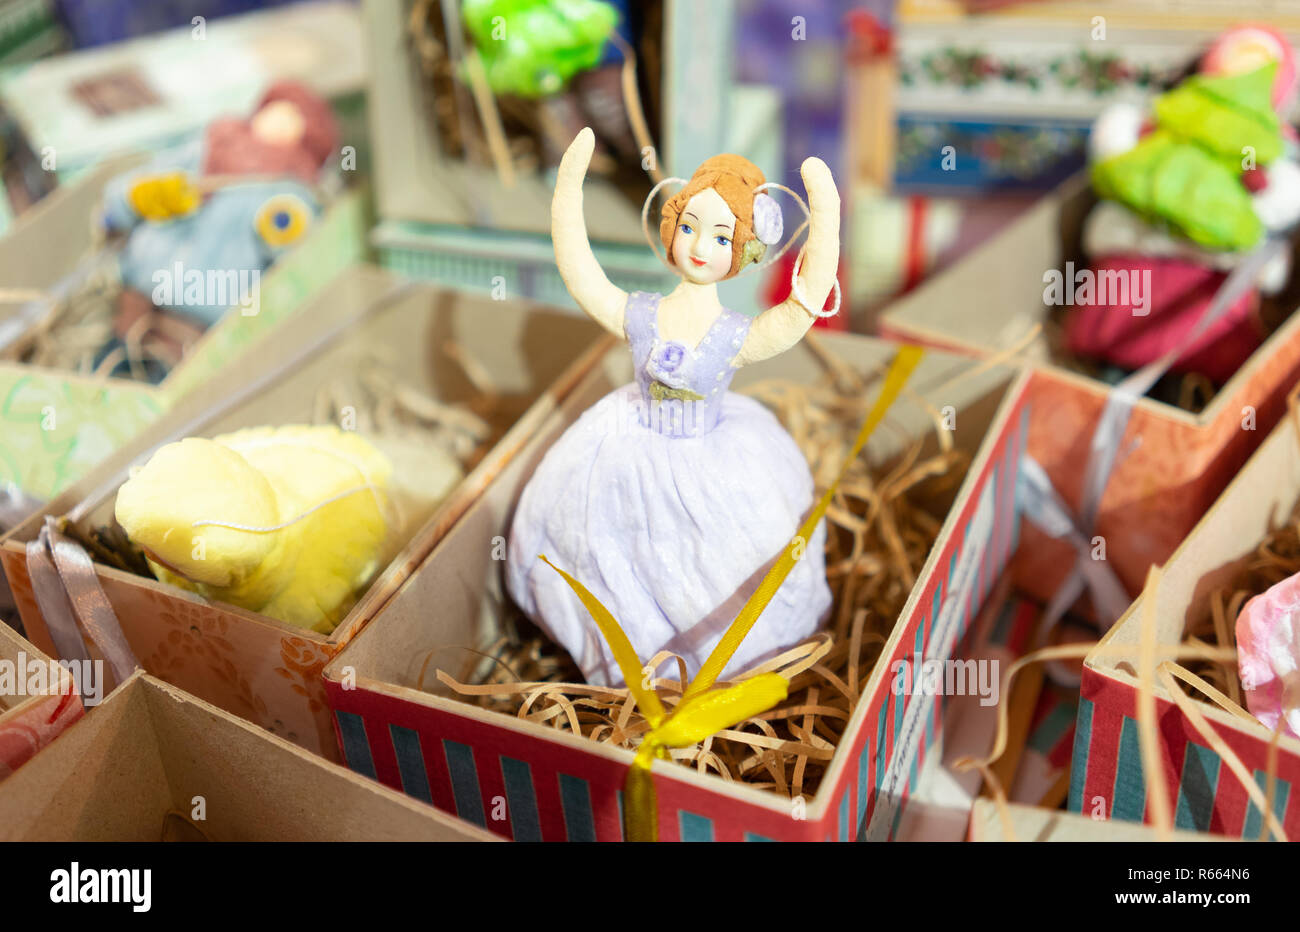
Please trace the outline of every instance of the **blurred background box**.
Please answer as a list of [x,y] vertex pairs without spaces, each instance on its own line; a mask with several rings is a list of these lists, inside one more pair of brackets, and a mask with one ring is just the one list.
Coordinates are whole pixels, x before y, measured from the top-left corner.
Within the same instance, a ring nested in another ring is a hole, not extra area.
[[[1300,2],[1289,0],[1127,0],[1123,3],[1100,3],[1078,0],[1009,3],[978,13],[958,0],[900,0],[896,12],[899,83],[897,94],[898,156],[895,179],[899,190],[910,192],[986,192],[1022,189],[1047,190],[1083,166],[1089,125],[1106,105],[1123,100],[1142,103],[1182,76],[1215,36],[1229,26],[1255,20],[1268,22],[1296,44],[1300,39]],[[946,169],[943,160],[946,146],[955,149],[955,163]]]
[[319,0],[204,22],[161,33],[42,60],[0,73],[0,133],[7,142],[6,188],[14,215],[51,189],[108,156],[160,150],[196,132],[216,117],[250,112],[268,86],[279,79],[297,79],[332,102],[340,118],[343,143],[357,148],[359,166],[364,168],[367,150],[364,111],[365,74],[358,9],[344,0]]
[[65,47],[69,38],[60,20],[56,0],[3,0],[0,4],[0,64],[5,66],[31,61]]
[[[639,222],[642,203],[652,184],[636,158],[605,144],[625,131],[628,100],[614,81],[594,90],[588,85],[534,101],[487,93],[465,77],[454,44],[464,41],[455,6],[435,2],[366,0],[363,7],[371,77],[370,104],[378,225],[372,236],[381,264],[404,273],[479,292],[504,288],[507,294],[573,307],[555,271],[550,238],[550,200],[558,156],[590,115],[565,118],[568,94],[610,110],[608,133],[597,126],[599,143],[613,163],[603,178],[595,161],[584,187],[586,221],[596,254],[612,281],[627,290],[668,290],[677,280],[646,247]],[[771,178],[802,188],[782,175],[781,98],[775,89],[738,83],[732,73],[737,14],[734,0],[717,0],[704,9],[684,0],[652,0],[646,3],[612,3],[637,57],[638,89],[657,163],[664,175],[689,176],[698,164],[720,151],[744,154]],[[761,278],[748,274],[720,286],[723,303],[742,310],[760,305]],[[598,67],[574,79],[592,82],[610,77],[624,61],[610,43]],[[502,119],[510,158],[487,157],[494,118]],[[514,116],[538,121],[541,131],[512,131]],[[797,216],[787,207],[788,224]]]
[[[1085,177],[1077,177],[1044,198],[992,240],[889,307],[880,319],[881,333],[889,337],[989,357],[1023,341],[1039,328],[1023,354],[1031,363],[1029,454],[1041,465],[1070,509],[1079,512],[1091,438],[1112,386],[1058,363],[1042,326],[1051,324],[1053,309],[1044,302],[1045,274],[1080,259],[1080,225],[1095,200]],[[1284,412],[1287,392],[1300,376],[1300,315],[1292,314],[1218,391],[1198,414],[1148,396],[1137,399],[1120,444],[1121,451],[1101,498],[1094,533],[1104,538],[1106,559],[1130,594],[1140,591],[1148,566],[1164,563]],[[1050,600],[1073,566],[1076,554],[1069,544],[1028,526],[1024,545],[1013,560],[1017,585],[1044,601]]]
[[[47,501],[131,439],[185,395],[205,385],[282,322],[298,312],[308,297],[324,286],[333,274],[361,255],[364,245],[365,206],[363,192],[351,191],[336,198],[305,237],[276,262],[260,280],[257,313],[248,315],[232,310],[207,330],[187,355],[158,385],[126,378],[100,377],[0,358],[0,481],[9,481],[31,496]],[[6,287],[53,292],[72,279],[93,249],[92,220],[109,180],[142,162],[138,157],[122,157],[99,166],[59,190],[17,221],[15,227],[0,239],[0,280]],[[0,305],[0,326],[21,309],[22,305]]]
[[[1137,720],[1139,643],[1149,606],[1155,631],[1155,665],[1171,658],[1187,668],[1193,660],[1173,657],[1172,648],[1185,642],[1190,631],[1207,628],[1217,590],[1231,591],[1247,566],[1260,564],[1260,545],[1272,530],[1284,525],[1300,497],[1300,423],[1288,416],[1277,426],[1165,564],[1158,587],[1144,591],[1085,660],[1069,800],[1071,811],[1089,813],[1099,808],[1109,819],[1152,822],[1149,779],[1166,780],[1175,826],[1256,840],[1264,826],[1261,811],[1215,748],[1195,728],[1188,714],[1176,706],[1160,682],[1154,683],[1160,773],[1149,778],[1142,769]],[[1238,672],[1234,662],[1227,674],[1235,681],[1224,685],[1228,707],[1213,704],[1180,683],[1212,730],[1219,735],[1265,794],[1273,732],[1231,698]],[[1283,732],[1276,750],[1274,812],[1290,839],[1300,839],[1300,739]],[[1227,647],[1235,646],[1235,615],[1227,614]]]
[[135,37],[191,24],[196,15],[210,21],[220,17],[242,14],[283,5],[296,0],[166,0],[162,2],[141,2],[137,0],[54,0],[62,23],[75,47],[83,48],[119,42]]

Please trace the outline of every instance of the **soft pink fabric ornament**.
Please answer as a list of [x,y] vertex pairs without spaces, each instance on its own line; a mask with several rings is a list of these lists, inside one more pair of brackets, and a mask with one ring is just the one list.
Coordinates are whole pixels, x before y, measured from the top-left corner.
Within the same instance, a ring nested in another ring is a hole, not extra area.
[[1300,573],[1282,581],[1246,603],[1235,623],[1239,672],[1245,691],[1247,709],[1269,729],[1276,730],[1280,724],[1289,735],[1300,736]]
[[[1195,327],[1227,274],[1182,258],[1131,254],[1107,256],[1094,262],[1091,271],[1094,282],[1120,295],[1095,295],[1091,301],[1077,301],[1066,321],[1065,334],[1068,350],[1077,355],[1103,358],[1121,367],[1138,369],[1178,344]],[[1220,384],[1228,380],[1260,345],[1265,335],[1258,317],[1258,293],[1251,289],[1226,310],[1175,362],[1173,370],[1199,372]],[[1120,281],[1127,287],[1115,288]]]
[[1201,61],[1199,71],[1211,75],[1241,73],[1271,62],[1277,62],[1277,70],[1272,93],[1272,103],[1280,113],[1288,110],[1294,98],[1297,85],[1297,75],[1294,55],[1287,39],[1275,29],[1261,24],[1251,24],[1234,28],[1225,33],[1214,42]]
[[274,176],[292,175],[311,185],[319,179],[322,167],[339,143],[339,127],[329,102],[299,82],[284,79],[267,90],[250,118],[222,117],[208,125],[202,170],[205,175],[231,175],[258,174]]

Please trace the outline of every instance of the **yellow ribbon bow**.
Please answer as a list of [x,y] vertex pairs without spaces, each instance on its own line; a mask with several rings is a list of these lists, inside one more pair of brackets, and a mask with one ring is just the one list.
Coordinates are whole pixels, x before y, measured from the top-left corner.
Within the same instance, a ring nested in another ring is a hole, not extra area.
[[651,768],[654,758],[667,759],[669,748],[689,747],[722,730],[769,710],[787,697],[789,682],[777,672],[752,676],[722,689],[712,690],[714,684],[763,611],[803,553],[847,471],[902,390],[924,354],[918,346],[902,346],[890,366],[881,389],[837,475],[793,538],[742,608],[672,710],[666,710],[645,675],[644,668],[622,627],[609,611],[583,584],[540,554],[540,558],[559,573],[575,592],[608,644],[636,704],[651,727],[639,747],[625,782],[625,838],[629,841],[656,841],[658,837],[657,805]]

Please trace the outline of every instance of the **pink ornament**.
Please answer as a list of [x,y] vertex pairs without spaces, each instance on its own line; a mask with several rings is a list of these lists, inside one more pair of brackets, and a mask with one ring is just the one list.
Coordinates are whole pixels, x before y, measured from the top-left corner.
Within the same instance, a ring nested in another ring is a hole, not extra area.
[[1288,109],[1297,87],[1297,75],[1294,57],[1290,44],[1284,36],[1269,26],[1253,24],[1230,29],[1218,38],[1203,57],[1200,68],[1203,73],[1214,75],[1242,73],[1253,70],[1272,60],[1278,64],[1272,92],[1272,105],[1280,113]]
[[1300,574],[1295,574],[1245,603],[1236,623],[1239,674],[1244,685],[1247,708],[1269,729],[1276,730],[1280,725],[1291,735],[1300,737]]

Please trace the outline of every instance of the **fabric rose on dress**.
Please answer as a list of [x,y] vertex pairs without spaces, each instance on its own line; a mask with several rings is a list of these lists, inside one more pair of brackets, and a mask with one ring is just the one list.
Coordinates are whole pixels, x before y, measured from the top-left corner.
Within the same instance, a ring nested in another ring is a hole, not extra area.
[[685,388],[689,381],[689,366],[685,365],[688,353],[682,344],[672,341],[656,343],[647,362],[647,370],[652,378],[674,388]]

